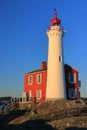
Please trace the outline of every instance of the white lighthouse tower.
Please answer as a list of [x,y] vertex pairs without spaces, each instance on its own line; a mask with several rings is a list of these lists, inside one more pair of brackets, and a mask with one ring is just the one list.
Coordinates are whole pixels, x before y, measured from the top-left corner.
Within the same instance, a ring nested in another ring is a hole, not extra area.
[[64,67],[63,51],[63,49],[62,38],[64,34],[64,31],[62,27],[61,28],[61,23],[60,19],[57,18],[57,14],[55,9],[54,12],[54,17],[51,21],[51,24],[49,30],[47,30],[47,35],[49,40],[48,55],[48,65],[47,78],[46,99],[53,99],[66,98],[66,89],[65,82]]

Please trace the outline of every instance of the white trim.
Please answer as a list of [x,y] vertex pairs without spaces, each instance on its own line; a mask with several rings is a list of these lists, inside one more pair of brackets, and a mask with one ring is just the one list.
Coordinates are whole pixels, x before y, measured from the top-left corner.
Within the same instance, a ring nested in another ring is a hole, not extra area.
[[76,83],[76,73],[68,73],[68,79],[69,83]]
[[37,84],[41,84],[42,82],[42,74],[37,74],[36,76],[36,80]]
[[40,89],[41,90],[36,90],[36,95],[37,99],[41,99],[42,97],[42,90]]
[[69,88],[69,98],[76,98],[76,89],[74,88]]
[[30,75],[28,77],[28,85],[32,85],[33,83],[33,77],[34,76]]
[[32,96],[32,92],[33,91],[29,90],[29,98],[33,97]]
[[35,73],[36,74],[37,73],[38,75],[39,72],[43,72],[47,71],[47,69],[43,70],[39,69],[41,70],[36,70],[35,72],[31,72],[24,74],[27,75]]

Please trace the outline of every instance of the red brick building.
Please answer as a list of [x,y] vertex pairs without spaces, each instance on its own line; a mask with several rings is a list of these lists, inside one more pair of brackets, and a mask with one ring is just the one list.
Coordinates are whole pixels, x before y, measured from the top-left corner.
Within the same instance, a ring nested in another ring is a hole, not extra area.
[[[30,72],[25,74],[24,77],[24,93],[26,93],[29,99],[29,100],[36,101],[45,101],[46,97],[46,93],[47,77],[47,66],[46,62],[42,62],[41,67],[40,69],[36,70]],[[79,86],[79,80],[78,71],[70,66],[69,65],[65,65],[65,76],[66,90],[66,94],[68,99],[76,99],[80,97]]]
[[67,98],[70,99],[76,99],[80,98],[80,91],[79,91],[81,84],[80,86],[81,82],[79,79],[79,74],[78,70],[75,70],[77,69],[70,67],[72,66],[67,65],[63,66],[65,67],[65,78],[66,88]]

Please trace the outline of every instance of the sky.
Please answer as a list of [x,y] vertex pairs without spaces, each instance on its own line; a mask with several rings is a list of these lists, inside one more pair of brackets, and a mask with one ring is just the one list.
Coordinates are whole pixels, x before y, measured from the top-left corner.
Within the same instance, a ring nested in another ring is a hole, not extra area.
[[61,19],[61,23],[65,30],[66,31],[63,38],[64,59],[64,63],[68,64],[75,68],[79,71],[79,78],[81,81],[81,96],[86,97],[87,95],[87,0],[0,0],[0,96],[7,96],[20,97],[22,94],[24,86],[24,74],[35,69],[39,69],[42,61],[46,61],[47,63],[48,49],[48,39],[46,33],[46,32],[49,27],[51,19],[54,17],[54,8],[56,8],[59,20],[60,19]]

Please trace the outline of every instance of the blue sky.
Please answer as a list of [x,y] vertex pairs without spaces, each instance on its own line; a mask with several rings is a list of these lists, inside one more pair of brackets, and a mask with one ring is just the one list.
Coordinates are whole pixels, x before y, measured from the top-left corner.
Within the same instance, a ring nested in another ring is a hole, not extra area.
[[79,70],[79,77],[82,81],[81,95],[83,96],[87,96],[87,42],[87,0],[0,0],[0,96],[16,96],[20,97],[23,91],[24,83],[24,74],[35,69],[41,68],[40,67],[42,61],[47,61],[48,43],[48,39],[45,33],[46,33],[47,30],[50,24],[50,20],[53,18],[54,14],[54,8],[58,9],[57,10],[58,16],[61,20],[62,22],[62,26],[65,28],[66,32],[63,38],[64,52],[64,62],[71,65],[72,66],[78,70]]

